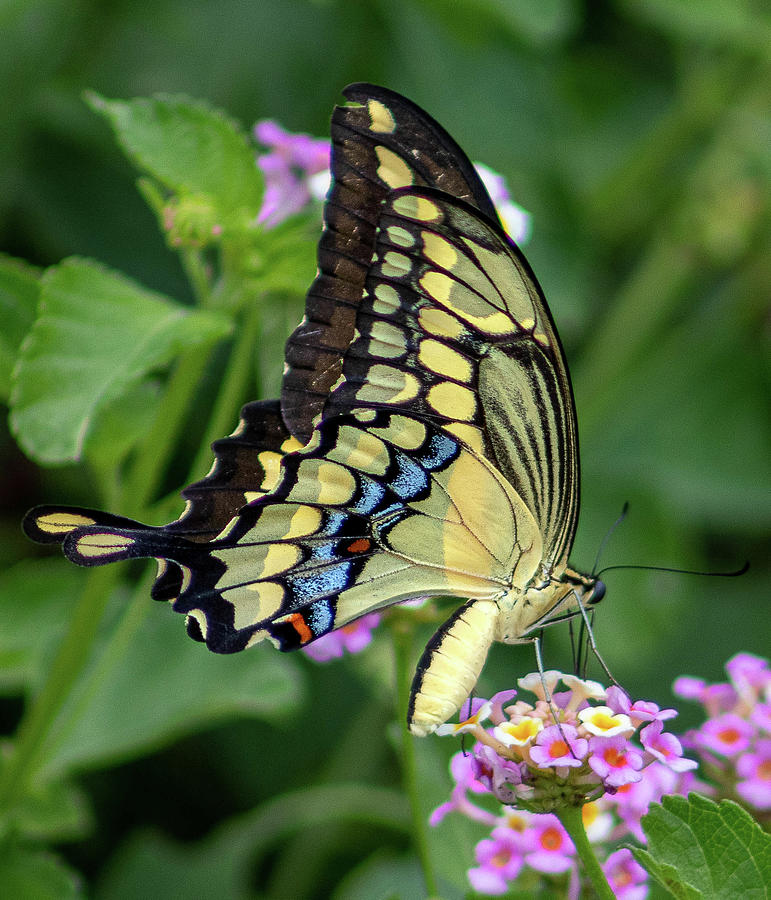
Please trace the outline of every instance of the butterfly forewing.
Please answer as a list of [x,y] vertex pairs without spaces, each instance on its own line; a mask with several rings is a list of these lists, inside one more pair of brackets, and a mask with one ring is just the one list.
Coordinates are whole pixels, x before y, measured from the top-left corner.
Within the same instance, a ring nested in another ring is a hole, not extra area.
[[535,517],[542,534],[546,568],[564,568],[575,529],[578,505],[578,452],[571,389],[561,349],[537,281],[521,256],[502,231],[469,206],[438,192],[425,189],[394,192],[383,204],[375,250],[357,323],[357,336],[345,356],[343,378],[327,400],[325,417],[361,407],[399,408],[422,420],[435,422],[488,458],[509,481]]
[[486,216],[497,220],[497,214],[487,192],[469,159],[449,134],[425,112],[405,98],[389,90],[367,84],[352,84],[343,91],[352,105],[337,107],[332,116],[331,186],[324,212],[324,228],[318,250],[318,275],[308,292],[304,320],[289,338],[286,348],[286,370],[282,387],[282,412],[289,430],[304,443],[310,435],[314,419],[321,413],[330,388],[340,376],[343,354],[353,338],[357,310],[360,303],[374,246],[381,201],[395,188],[425,185],[439,188],[479,208]]

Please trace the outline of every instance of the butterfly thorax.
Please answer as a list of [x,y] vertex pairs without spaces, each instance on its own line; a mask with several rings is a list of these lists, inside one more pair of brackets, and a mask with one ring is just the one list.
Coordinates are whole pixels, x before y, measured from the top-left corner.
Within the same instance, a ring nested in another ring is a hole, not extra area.
[[499,612],[496,640],[510,644],[526,642],[532,633],[541,628],[580,614],[580,607],[587,609],[601,600],[605,592],[605,584],[595,578],[567,568],[559,579],[542,577],[542,573],[537,573],[524,590],[514,587],[497,600]]

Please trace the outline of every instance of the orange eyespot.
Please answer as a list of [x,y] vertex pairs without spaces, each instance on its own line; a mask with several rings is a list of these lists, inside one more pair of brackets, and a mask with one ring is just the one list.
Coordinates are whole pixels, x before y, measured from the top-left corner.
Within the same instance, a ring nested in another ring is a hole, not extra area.
[[347,547],[348,552],[355,553],[360,553],[368,551],[372,545],[371,539],[361,538],[353,541]]
[[288,618],[288,622],[294,629],[297,633],[302,644],[308,643],[312,639],[313,635],[304,618],[301,614],[297,613]]

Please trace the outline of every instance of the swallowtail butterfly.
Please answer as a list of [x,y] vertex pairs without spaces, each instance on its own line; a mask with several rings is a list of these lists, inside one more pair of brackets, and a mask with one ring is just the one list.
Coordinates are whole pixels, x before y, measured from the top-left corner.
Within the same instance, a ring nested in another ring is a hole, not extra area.
[[216,461],[210,475],[182,491],[188,505],[180,519],[158,528],[95,510],[46,506],[33,509],[24,520],[25,532],[36,541],[61,544],[68,559],[88,567],[136,557],[156,557],[160,570],[151,594],[187,616],[188,633],[217,653],[237,652],[267,639],[282,650],[293,650],[372,611],[414,597],[452,595],[464,601],[430,641],[417,667],[408,714],[411,731],[426,735],[455,713],[474,687],[492,642],[516,643],[602,599],[604,584],[567,566],[579,509],[577,426],[568,370],[547,304],[528,263],[503,230],[486,189],[460,147],[428,114],[399,94],[369,84],[355,84],[344,91],[350,104],[336,108],[332,120],[332,179],[318,254],[319,274],[309,290],[304,321],[289,338],[281,400],[248,403],[234,434],[212,445]]

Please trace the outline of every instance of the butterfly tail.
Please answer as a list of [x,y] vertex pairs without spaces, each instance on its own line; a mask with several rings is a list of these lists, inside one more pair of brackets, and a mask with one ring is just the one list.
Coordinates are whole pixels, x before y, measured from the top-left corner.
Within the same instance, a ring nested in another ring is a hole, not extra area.
[[86,566],[96,566],[133,558],[153,558],[184,563],[189,557],[194,545],[180,536],[170,533],[163,527],[146,526],[134,520],[97,510],[73,507],[39,506],[29,511],[22,522],[24,533],[37,543],[60,543],[66,557],[75,564]]

